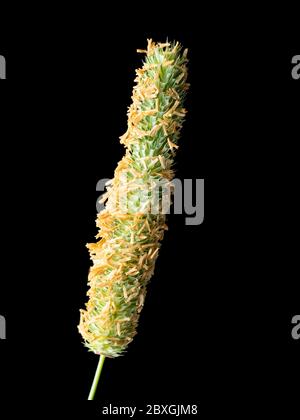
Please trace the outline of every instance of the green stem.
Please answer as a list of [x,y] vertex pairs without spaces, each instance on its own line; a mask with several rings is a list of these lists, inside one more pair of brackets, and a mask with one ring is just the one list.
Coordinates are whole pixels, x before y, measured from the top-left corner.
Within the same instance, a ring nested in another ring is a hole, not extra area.
[[93,400],[96,392],[99,380],[102,370],[105,359],[105,356],[101,355],[99,360],[97,368],[93,382],[89,395],[88,400]]

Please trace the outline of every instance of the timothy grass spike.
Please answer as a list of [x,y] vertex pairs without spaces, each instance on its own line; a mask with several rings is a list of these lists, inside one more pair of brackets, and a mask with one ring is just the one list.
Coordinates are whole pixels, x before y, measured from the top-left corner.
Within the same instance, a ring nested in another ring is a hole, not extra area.
[[[148,40],[147,50],[137,50],[146,54],[142,68],[136,70],[136,84],[133,89],[132,103],[128,111],[128,123],[127,132],[119,138],[126,149],[125,155],[116,168],[113,181],[108,186],[104,199],[106,203],[105,209],[99,213],[96,221],[99,231],[97,236],[98,242],[87,245],[93,262],[88,279],[89,288],[88,295],[89,299],[85,310],[81,310],[79,330],[87,347],[96,354],[112,358],[119,356],[123,353],[136,334],[139,316],[144,304],[147,284],[152,276],[166,226],[166,216],[160,212],[154,215],[151,211],[153,204],[153,186],[163,180],[171,181],[174,176],[173,165],[181,129],[186,113],[183,104],[188,87],[187,78],[187,50],[183,50],[179,43],[158,43]],[[120,191],[124,190],[123,181],[126,177],[126,201]],[[162,195],[159,199],[161,208]]]

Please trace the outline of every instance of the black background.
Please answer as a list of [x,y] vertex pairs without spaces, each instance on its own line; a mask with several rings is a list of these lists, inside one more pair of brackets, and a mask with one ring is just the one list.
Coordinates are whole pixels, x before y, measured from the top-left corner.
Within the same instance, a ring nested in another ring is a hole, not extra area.
[[[66,19],[44,17],[31,24],[2,26],[0,52],[7,58],[7,80],[1,83],[1,118],[2,264],[0,312],[7,320],[7,340],[0,342],[1,360],[1,404],[31,412],[38,409],[36,401],[45,402],[44,410],[88,413],[85,404],[98,359],[84,348],[77,330],[80,308],[84,306],[89,259],[85,244],[94,240],[97,192],[94,187],[100,178],[110,178],[124,151],[117,138],[126,131],[126,111],[130,101],[135,68],[140,67],[142,57],[135,49],[145,47],[147,38],[164,41],[167,37],[178,40],[190,51],[190,91],[186,106],[189,112],[183,131],[177,166],[178,178],[205,178],[205,221],[200,226],[185,226],[184,216],[172,215],[141,318],[138,334],[124,357],[106,361],[97,395],[89,414],[97,414],[105,403],[137,405],[142,408],[151,403],[198,404],[203,418],[212,418],[218,413],[243,417],[248,412],[268,414],[272,409],[287,411],[296,409],[297,392],[293,381],[299,374],[299,341],[291,339],[291,318],[299,312],[299,290],[296,267],[298,248],[293,242],[298,237],[297,202],[298,165],[296,152],[299,133],[299,82],[291,78],[291,57],[300,53],[296,27],[289,19],[267,16],[247,19],[243,13],[231,23],[219,16],[176,11],[172,13],[153,8],[153,19],[147,22],[144,14],[117,20],[112,15],[76,10]],[[12,400],[21,401],[19,408],[11,404]]]

